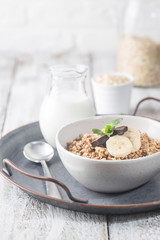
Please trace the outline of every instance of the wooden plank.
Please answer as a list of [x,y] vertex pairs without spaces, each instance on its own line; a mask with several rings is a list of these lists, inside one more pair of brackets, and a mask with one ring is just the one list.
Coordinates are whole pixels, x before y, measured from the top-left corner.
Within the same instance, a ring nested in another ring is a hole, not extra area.
[[10,91],[12,86],[12,81],[14,73],[15,63],[14,59],[10,59],[3,57],[1,57],[0,60],[0,117],[0,137],[1,137],[4,124],[4,123],[6,116],[7,105],[9,98]]
[[31,197],[15,186],[9,183],[4,179],[0,176],[1,191],[0,192],[0,216],[1,214],[0,223],[0,230],[1,238],[6,240],[10,239],[14,240],[21,239],[46,239],[50,240],[55,239],[74,239],[78,240],[95,239],[107,239],[106,234],[106,227],[104,223],[104,217],[96,215],[80,213],[53,207],[53,206],[43,203]]
[[[107,240],[108,238],[107,234],[106,221],[105,217],[96,215],[79,213],[78,212],[68,211],[45,204],[29,196],[19,189],[9,183],[0,177],[1,190],[0,193],[0,227],[1,238],[6,240],[11,239],[13,240],[18,238],[21,239],[74,239],[78,240],[95,239],[102,239]],[[9,101],[9,103],[6,120],[4,127],[4,133],[5,133],[19,126],[32,121],[38,120],[38,114],[44,93],[41,89],[41,85],[44,79],[45,74],[44,73],[45,69],[52,63],[65,61],[67,57],[60,57],[58,58],[50,58],[47,63],[23,59],[23,61],[19,61],[18,67]],[[90,59],[79,58],[80,63]],[[70,57],[70,63],[72,61]]]
[[156,211],[158,212],[151,212],[144,214],[138,214],[126,216],[110,216],[109,219],[109,229],[110,239],[113,240],[141,240],[159,240],[160,238],[160,228],[159,224],[160,220],[160,211]]

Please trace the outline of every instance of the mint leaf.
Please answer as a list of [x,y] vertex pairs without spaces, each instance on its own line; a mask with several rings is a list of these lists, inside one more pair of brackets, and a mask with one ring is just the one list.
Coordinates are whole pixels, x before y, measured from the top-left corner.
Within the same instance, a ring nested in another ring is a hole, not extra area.
[[96,134],[104,136],[105,135],[106,135],[104,132],[98,129],[92,129],[92,132]]
[[106,123],[105,128],[105,134],[108,136],[112,135],[114,130],[116,126],[117,125],[121,122],[122,118],[117,118],[119,119],[116,119]]
[[106,127],[109,125],[110,126],[114,129],[116,126],[117,125],[123,120],[123,118],[119,118],[117,119],[116,119],[106,123]]
[[109,136],[113,134],[113,129],[111,125],[107,125],[109,126],[106,126],[105,130],[105,134]]
[[117,124],[118,125],[122,120],[122,118],[117,118],[119,119],[116,119],[106,123],[105,128],[105,133],[102,131],[98,129],[92,129],[92,132],[99,135],[104,136],[106,135],[109,136],[113,135],[114,131],[114,130]]

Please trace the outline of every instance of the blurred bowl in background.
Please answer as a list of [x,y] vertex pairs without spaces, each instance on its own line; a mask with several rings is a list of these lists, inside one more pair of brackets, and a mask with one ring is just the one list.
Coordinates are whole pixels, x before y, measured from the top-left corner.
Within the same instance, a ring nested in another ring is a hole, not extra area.
[[132,89],[134,80],[133,76],[126,74],[116,72],[118,73],[110,73],[101,75],[96,77],[92,79],[92,86],[95,104],[96,112],[98,115],[105,114],[128,114],[130,110],[130,102]]

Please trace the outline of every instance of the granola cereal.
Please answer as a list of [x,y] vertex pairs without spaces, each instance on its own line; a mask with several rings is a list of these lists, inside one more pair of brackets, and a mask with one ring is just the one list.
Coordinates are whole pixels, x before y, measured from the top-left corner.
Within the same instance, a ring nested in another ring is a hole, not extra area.
[[106,148],[102,146],[96,147],[92,147],[91,142],[92,142],[100,138],[100,136],[96,134],[82,134],[77,138],[71,142],[67,143],[67,150],[75,154],[93,159],[96,159],[101,160],[99,159],[108,160],[116,160],[129,159],[133,159],[151,155],[157,152],[160,152],[160,140],[156,140],[148,136],[147,133],[140,133],[141,135],[141,146],[139,150],[135,152],[131,153],[125,157],[115,157],[110,154]]

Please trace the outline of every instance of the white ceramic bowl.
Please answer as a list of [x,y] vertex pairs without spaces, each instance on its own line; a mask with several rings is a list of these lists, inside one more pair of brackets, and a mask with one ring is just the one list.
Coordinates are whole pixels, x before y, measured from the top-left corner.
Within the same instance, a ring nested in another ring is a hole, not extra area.
[[66,146],[67,142],[71,141],[77,137],[82,133],[91,133],[92,128],[98,128],[100,129],[104,127],[105,123],[116,118],[122,117],[123,119],[122,124],[134,127],[140,130],[140,131],[148,133],[149,136],[156,139],[160,139],[160,122],[148,118],[135,116],[123,115],[109,115],[104,117],[94,117],[79,121],[75,122],[65,126],[58,131],[56,138],[56,143],[58,152],[63,163],[65,167],[72,176],[79,182],[86,187],[94,191],[103,192],[120,192],[133,189],[147,182],[158,173],[160,172],[160,153],[156,153],[152,155],[141,158],[129,160],[96,160],[76,155],[66,150]]

